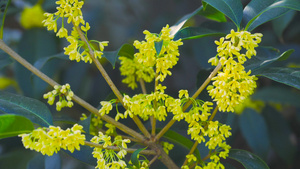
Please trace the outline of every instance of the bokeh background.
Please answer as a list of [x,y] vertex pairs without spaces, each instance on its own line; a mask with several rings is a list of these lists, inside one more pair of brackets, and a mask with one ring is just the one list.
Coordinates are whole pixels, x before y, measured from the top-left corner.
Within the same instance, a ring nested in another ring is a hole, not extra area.
[[[232,148],[244,149],[253,152],[258,155],[273,169],[296,169],[300,164],[300,91],[265,78],[260,77],[258,81],[258,88],[252,99],[263,101],[264,105],[262,111],[255,111],[251,109],[245,109],[241,116],[230,113],[220,113],[217,119],[232,126],[233,136],[228,140]],[[20,23],[21,13],[26,6],[32,6],[38,2],[35,0],[12,0],[5,22],[4,41],[28,61],[33,64],[61,84],[69,83],[75,93],[97,108],[101,100],[105,100],[113,94],[99,72],[93,65],[71,61],[63,54],[63,48],[68,44],[66,40],[57,38],[54,33],[43,28],[24,29]],[[110,41],[104,51],[115,51],[126,43],[132,44],[134,40],[140,40],[144,39],[143,29],[158,34],[163,26],[175,24],[180,18],[201,6],[201,0],[143,0],[86,0],[83,9],[83,17],[91,24],[91,29],[88,33],[89,38],[101,41]],[[176,98],[179,89],[188,89],[191,96],[208,75],[212,67],[207,63],[208,59],[216,55],[216,46],[213,42],[220,37],[206,37],[204,38],[184,41],[184,45],[180,49],[180,59],[178,63],[172,70],[173,75],[167,78],[164,83],[167,87],[166,93]],[[292,67],[300,67],[300,13],[292,11],[285,15],[254,30],[264,34],[261,45],[276,47],[281,53],[289,49],[296,49],[290,58],[284,61],[273,63],[273,66]],[[41,100],[44,93],[50,90],[49,86],[33,75],[19,64],[0,51],[0,89],[6,91]],[[45,158],[34,152],[23,148],[19,138],[0,139],[0,169],[23,168],[33,169],[36,163],[44,163]],[[60,112],[56,111],[54,106],[49,106],[57,125],[68,126],[65,122],[73,123],[78,121],[82,113],[90,113],[76,104],[73,109],[64,109]],[[102,59],[101,61],[116,85],[121,91],[131,95],[141,92],[140,88],[133,91],[121,83],[122,77],[120,75],[118,62],[115,68],[106,60]],[[60,163],[63,169],[95,168],[87,164],[81,163],[63,152],[58,155],[62,158],[46,158],[46,162]],[[183,157],[188,151],[175,144],[175,149],[169,153],[179,164],[183,162]],[[195,16],[184,25],[195,27],[213,22],[200,16]],[[55,0],[44,0],[42,6],[45,11],[52,13],[55,9]],[[186,136],[186,125],[182,123],[177,123],[171,128]],[[160,163],[156,163],[152,168],[163,168]],[[200,96],[201,99],[209,99],[205,93]],[[242,0],[243,6],[247,5],[250,0]],[[132,127],[137,128],[129,121],[123,121]],[[152,90],[153,85],[147,84],[148,91]],[[224,31],[231,29],[230,24]],[[237,169],[241,167],[233,162]],[[157,126],[163,126],[163,122]]]

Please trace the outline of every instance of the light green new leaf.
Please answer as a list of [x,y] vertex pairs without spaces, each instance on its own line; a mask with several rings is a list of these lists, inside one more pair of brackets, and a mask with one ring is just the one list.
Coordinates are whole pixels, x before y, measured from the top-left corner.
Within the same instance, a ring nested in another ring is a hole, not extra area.
[[205,10],[205,5],[209,4],[210,5],[216,9],[224,14],[234,22],[238,29],[240,26],[243,14],[243,8],[242,4],[240,0],[203,0],[202,2]]
[[182,28],[179,32],[178,31],[174,37],[174,40],[183,39],[181,40],[197,39],[209,36],[225,36],[226,34],[221,32],[205,28],[201,27],[187,27],[183,29]]
[[[263,10],[262,7],[263,6],[264,8],[265,4],[263,5],[261,7],[261,3],[265,3],[262,1],[257,0],[252,3],[251,3],[245,8],[244,13],[251,13],[247,15],[249,15],[251,19],[247,24],[245,28],[245,30],[251,31],[260,25],[264,23],[277,18],[285,14],[291,10],[295,10],[300,11],[300,1],[296,0],[284,0],[276,1],[265,8]],[[268,0],[266,4],[268,4],[272,1]],[[255,8],[258,7],[258,10]]]
[[212,20],[219,22],[227,22],[227,20],[224,14],[221,12],[217,10],[211,6],[207,4],[206,3],[205,10],[203,8],[199,11],[198,15],[200,15]]
[[254,154],[244,150],[235,149],[231,149],[228,157],[237,161],[241,163],[245,168],[246,169],[269,169],[269,168],[265,162],[257,156]]
[[259,70],[255,73],[259,76],[263,76],[278,82],[281,83],[291,86],[295,88],[300,89],[300,68],[288,68],[274,67],[270,67],[272,68],[267,68],[260,70]]
[[27,133],[31,132],[34,128],[33,123],[28,119],[22,116],[10,114],[6,114],[4,115],[0,115],[0,139],[3,138],[18,136],[18,135],[23,133]]
[[53,124],[53,121],[51,113],[46,105],[40,101],[30,98],[19,95],[17,95],[1,91],[0,92],[0,114],[14,114],[23,116],[29,119],[34,123],[39,125],[42,126],[48,127],[48,126]]

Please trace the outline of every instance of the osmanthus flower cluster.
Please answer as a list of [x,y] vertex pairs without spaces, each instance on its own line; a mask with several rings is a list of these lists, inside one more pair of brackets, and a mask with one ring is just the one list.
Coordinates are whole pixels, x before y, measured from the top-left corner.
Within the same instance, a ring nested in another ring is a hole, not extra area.
[[[261,41],[262,34],[258,33],[252,34],[246,31],[235,32],[234,30],[231,30],[231,33],[224,38],[223,36],[219,41],[214,41],[218,45],[217,49],[218,55],[220,58],[219,62],[220,62],[223,68],[218,74],[217,76],[212,79],[214,81],[213,84],[207,87],[209,93],[212,98],[216,101],[220,111],[228,111],[234,112],[234,108],[239,104],[243,102],[249,95],[253,94],[254,90],[256,87],[256,82],[257,78],[253,75],[251,77],[251,69],[246,73],[243,63],[249,58],[256,55],[256,51],[255,49]],[[218,61],[217,57],[208,60],[214,65],[216,65]],[[242,52],[245,51],[245,53]]]
[[[127,147],[127,143],[128,143],[132,142],[128,139],[124,139],[123,140],[121,136],[115,136],[113,141],[111,137],[106,135],[101,132],[99,132],[98,136],[94,136],[91,140],[91,142],[98,144],[102,144],[104,148],[95,147],[93,151],[93,157],[97,159],[97,164],[96,168],[103,169],[110,169],[108,168],[118,169],[125,168],[127,165],[123,159],[127,153],[126,149]],[[116,154],[116,151],[109,149],[105,149],[109,146],[114,146],[112,145],[119,147],[120,149]]]
[[[140,51],[135,54],[133,58],[129,58],[122,56],[119,58],[121,61],[121,65],[120,69],[121,75],[126,76],[126,77],[122,82],[127,84],[133,89],[137,87],[136,81],[142,79],[147,82],[151,82],[155,76],[157,82],[159,79],[162,83],[167,75],[172,75],[170,69],[177,64],[179,54],[178,47],[182,45],[181,39],[176,41],[173,40],[174,36],[170,36],[170,29],[168,25],[162,29],[160,34],[151,33],[146,30],[142,33],[146,34],[145,39],[147,41],[134,41],[134,47]],[[159,46],[160,42],[161,48],[158,54],[155,45]]]
[[[64,54],[69,55],[69,60],[76,60],[77,62],[82,61],[92,63],[92,59],[90,55],[88,47],[85,44],[80,38],[76,28],[77,26],[84,34],[87,40],[87,32],[90,28],[89,23],[84,21],[81,9],[85,1],[75,0],[60,0],[55,2],[60,6],[56,8],[58,12],[52,13],[46,13],[43,15],[47,18],[43,22],[45,27],[46,26],[48,30],[53,30],[60,39],[65,37],[70,44],[69,46],[64,48],[65,51]],[[93,51],[94,56],[93,57],[97,58],[101,58],[103,54],[104,46],[108,45],[107,41],[100,42],[95,40],[88,42],[91,44],[98,43],[99,48],[94,45],[90,45]],[[65,17],[67,19],[67,23],[72,23],[74,27],[70,35],[69,36],[68,31],[64,26],[64,21]],[[57,31],[57,21],[60,17],[62,21],[61,28]]]
[[82,133],[82,129],[83,127],[77,124],[76,124],[70,129],[63,130],[59,127],[51,126],[48,128],[39,128],[32,131],[31,133],[27,134],[21,134],[18,136],[22,137],[22,141],[25,148],[28,148],[35,151],[40,152],[44,155],[52,156],[54,152],[55,153],[56,153],[62,149],[68,150],[73,153],[75,149],[80,150],[80,145],[84,145],[85,137],[84,133],[83,135]]
[[60,97],[59,98],[59,101],[56,102],[56,110],[59,111],[64,107],[72,107],[73,105],[72,98],[74,95],[70,88],[70,85],[67,83],[66,85],[60,86],[58,85],[54,86],[54,90],[47,93],[43,95],[44,99],[48,99],[48,104],[51,105],[54,103],[56,96]]

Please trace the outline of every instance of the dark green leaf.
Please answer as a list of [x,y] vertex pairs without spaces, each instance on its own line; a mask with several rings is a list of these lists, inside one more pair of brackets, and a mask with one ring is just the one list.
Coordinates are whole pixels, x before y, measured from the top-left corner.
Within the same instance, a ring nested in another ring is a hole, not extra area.
[[51,113],[48,108],[45,104],[37,100],[30,98],[5,92],[1,91],[0,92],[0,114],[15,114],[24,116],[32,121],[32,122],[37,124],[41,126],[46,126],[46,127],[53,124],[52,116]]
[[157,55],[158,57],[160,53],[163,45],[163,41],[159,41],[161,42],[154,42],[155,48]]
[[[292,0],[286,0],[276,1],[265,8],[258,8],[259,10],[254,11],[252,10],[256,8],[255,7],[260,5],[265,2],[264,1],[258,2],[260,0],[254,1],[260,4],[256,5],[258,4],[254,3],[251,4],[253,5],[255,4],[255,6],[250,6],[245,8],[244,13],[251,13],[250,17],[248,17],[252,19],[246,24],[245,30],[251,31],[255,28],[264,23],[277,18],[285,14],[291,10],[296,10],[300,11],[300,1]],[[268,5],[270,2],[272,1],[268,1]]]
[[132,153],[131,158],[131,160],[132,164],[138,168],[140,168],[139,155],[140,152],[146,148],[141,148],[139,149],[138,149]]
[[[187,149],[188,150],[189,150],[193,147],[194,143],[195,142],[193,142],[189,139],[176,132],[172,130],[169,130],[162,136],[172,142],[177,144]],[[200,153],[198,149],[196,149],[194,153],[197,158],[197,159],[201,159]],[[156,129],[157,134],[161,129]]]
[[[243,8],[242,4],[240,0],[204,0],[201,2],[204,2],[203,5],[209,4],[210,5],[216,9],[224,14],[234,22],[238,29],[239,27],[240,29],[240,24],[242,19],[243,13]],[[204,7],[205,9],[205,6]]]
[[[51,56],[58,53],[57,50],[57,41],[56,37],[45,29],[33,28],[24,32],[18,46],[18,53],[27,61],[32,64],[39,59],[43,57]],[[28,70],[21,64],[17,63],[15,66],[16,79],[25,96],[37,98],[41,98],[42,94],[44,94],[46,89],[49,85],[45,82],[39,78],[35,76],[31,80],[32,73]],[[58,65],[54,64],[52,65],[47,65],[47,68],[43,69],[43,73],[44,73],[51,78],[56,71],[57,70],[52,68]]]
[[300,68],[285,68],[277,67],[273,67],[271,68],[266,68],[262,70],[259,70],[255,73],[259,76],[263,76],[278,82],[281,83],[291,86],[295,88],[300,89]]
[[90,130],[91,117],[91,113],[87,118],[87,119],[81,121],[80,120],[78,124],[82,126],[83,126],[83,130],[87,133],[91,133],[89,132]]
[[0,39],[3,39],[3,33],[4,23],[8,7],[11,1],[12,0],[1,0],[0,3]]
[[257,156],[254,154],[244,150],[235,149],[231,149],[228,157],[237,161],[241,163],[245,168],[246,169],[269,169],[269,168],[265,162]]
[[69,58],[65,55],[63,54],[65,53],[61,53],[51,56],[41,58],[36,61],[35,60],[34,67],[35,67],[40,70],[43,68],[46,63],[54,59],[58,59],[69,60]]
[[0,70],[4,68],[6,66],[12,63],[13,63],[13,59],[10,59],[12,58],[1,50],[0,53]]
[[239,119],[239,124],[241,131],[242,134],[253,151],[261,157],[261,158],[266,159],[269,150],[270,144],[269,138],[267,137],[268,133],[267,126],[265,121],[263,117],[252,109],[245,109],[245,110],[241,115]]
[[272,147],[278,155],[280,157],[285,160],[288,164],[292,164],[295,158],[296,152],[296,146],[293,145],[290,139],[292,133],[288,123],[287,122],[283,116],[277,111],[269,106],[267,106],[263,111],[263,115],[268,126],[270,142]]
[[24,149],[24,147],[21,148],[23,149],[16,149],[16,146],[15,149],[13,149],[10,151],[6,153],[5,152],[1,154],[0,159],[0,168],[3,169],[26,169],[26,166],[29,160],[33,158],[36,154],[37,152]]
[[132,45],[128,44],[126,44],[122,45],[117,51],[109,51],[103,52],[103,56],[112,64],[113,68],[115,68],[115,64],[119,56],[124,56],[129,58],[133,58],[135,51],[134,52],[134,47]]
[[9,137],[18,136],[18,135],[23,133],[27,133],[31,132],[34,128],[33,123],[28,119],[22,116],[10,114],[6,114],[4,115],[0,115],[0,139]]
[[206,3],[205,10],[203,9],[200,10],[198,14],[212,20],[220,22],[227,22],[225,15],[221,12],[217,10],[211,6],[207,4]]
[[170,27],[171,31],[170,32],[171,35],[175,35],[182,27],[189,19],[200,12],[201,9],[202,11],[203,7],[204,6],[202,6],[198,8],[193,12],[182,17],[177,23]]
[[275,33],[278,37],[282,37],[282,35],[287,26],[289,25],[296,13],[296,11],[289,11],[288,13],[272,21],[272,25]]
[[226,34],[224,33],[209,29],[201,27],[187,27],[183,29],[182,29],[176,33],[175,37],[174,35],[174,40],[182,39],[183,40],[196,39],[209,36],[225,36]]
[[250,97],[254,100],[258,100],[263,101],[269,103],[279,103],[285,105],[290,105],[298,107],[300,107],[300,94],[296,92],[295,92],[289,88],[277,87],[265,87],[263,88],[258,90]]
[[258,47],[257,49],[256,47],[257,55],[248,60],[244,63],[245,68],[247,71],[250,70],[252,71],[252,74],[257,74],[256,71],[257,70],[267,66],[268,65],[276,61],[281,61],[287,59],[294,51],[293,49],[289,49],[281,54],[280,55],[278,49],[271,47]]

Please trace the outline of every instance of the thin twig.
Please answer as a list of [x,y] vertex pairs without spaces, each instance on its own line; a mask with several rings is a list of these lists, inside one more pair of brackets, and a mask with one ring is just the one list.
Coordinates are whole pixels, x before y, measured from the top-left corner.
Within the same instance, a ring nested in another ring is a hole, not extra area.
[[[112,146],[108,146],[104,147],[102,144],[98,144],[86,141],[84,143],[86,146],[95,147],[103,149],[108,149],[116,151],[120,151],[121,149],[120,147]],[[156,155],[157,153],[153,150],[143,150],[139,152],[142,154],[149,155]],[[124,149],[126,148],[123,149],[127,151],[127,153],[132,153],[137,150],[139,149],[128,148]]]
[[[108,84],[118,99],[125,109],[127,109],[128,108],[124,105],[123,98],[123,97],[120,92],[112,81],[111,79],[101,64],[98,59],[94,57],[94,53],[91,47],[83,33],[79,27],[80,26],[75,26],[74,22],[73,24],[74,26],[81,39],[87,46],[88,47],[90,56],[96,66]],[[150,134],[138,117],[134,115],[132,119],[134,119],[133,120],[141,131],[146,137],[150,138],[151,135]]]
[[[99,116],[105,121],[112,124],[122,131],[135,138],[139,140],[139,142],[143,142],[145,141],[145,137],[128,127],[119,122],[116,121],[112,118],[106,115],[102,116],[98,113],[98,109],[92,106],[88,103],[77,96],[75,94],[72,98],[73,102],[74,101],[92,113],[98,116]],[[24,59],[9,47],[1,40],[0,41],[0,48],[14,59],[25,67],[30,71],[43,80],[50,85],[54,87],[55,85],[59,85],[59,84],[36,68]]]
[[[192,97],[194,99],[196,99],[198,96],[209,83],[211,80],[217,73],[221,68],[221,64],[220,62],[217,66],[205,81],[199,88]],[[169,128],[177,121],[172,119],[160,132],[156,135],[155,140],[159,140],[169,129]],[[183,112],[191,105],[192,101],[190,99],[183,107]]]

